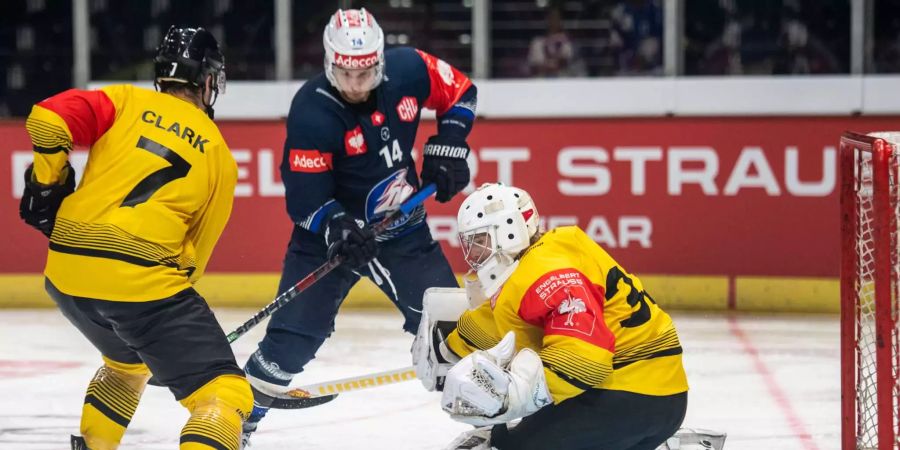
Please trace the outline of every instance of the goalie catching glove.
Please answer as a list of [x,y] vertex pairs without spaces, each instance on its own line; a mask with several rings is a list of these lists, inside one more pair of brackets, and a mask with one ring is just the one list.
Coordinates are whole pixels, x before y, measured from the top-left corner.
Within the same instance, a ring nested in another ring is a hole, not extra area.
[[485,351],[477,351],[467,356],[448,371],[442,397],[442,407],[454,420],[477,426],[482,426],[508,422],[514,419],[527,416],[552,402],[544,374],[542,361],[532,349],[524,348],[515,354],[515,334],[510,330],[497,346]]
[[423,148],[423,163],[421,177],[423,186],[434,182],[437,188],[435,199],[442,203],[449,201],[453,196],[465,188],[470,181],[470,171],[466,159],[470,151],[468,144],[461,137],[437,135],[430,137]]

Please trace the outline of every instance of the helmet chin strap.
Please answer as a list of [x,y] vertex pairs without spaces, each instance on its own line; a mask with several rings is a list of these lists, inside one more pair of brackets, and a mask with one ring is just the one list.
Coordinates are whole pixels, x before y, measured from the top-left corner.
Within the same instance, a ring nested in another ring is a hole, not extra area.
[[491,257],[492,261],[487,262],[476,272],[482,288],[485,298],[489,298],[496,294],[502,286],[515,270],[519,264],[519,259],[511,259],[507,256],[497,252]]
[[214,111],[213,106],[217,100],[218,92],[218,88],[212,88],[211,100],[209,104],[205,103],[206,96],[204,91],[201,98],[201,103],[203,103],[204,109],[206,113],[211,120],[214,120]]

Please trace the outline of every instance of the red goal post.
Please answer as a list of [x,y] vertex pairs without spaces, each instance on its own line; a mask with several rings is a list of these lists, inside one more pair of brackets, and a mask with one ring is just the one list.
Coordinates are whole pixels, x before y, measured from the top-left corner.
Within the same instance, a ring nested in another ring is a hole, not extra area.
[[900,446],[898,405],[900,358],[898,351],[898,285],[900,278],[898,250],[899,191],[900,132],[862,134],[845,132],[840,140],[841,204],[841,343],[842,449],[897,450]]

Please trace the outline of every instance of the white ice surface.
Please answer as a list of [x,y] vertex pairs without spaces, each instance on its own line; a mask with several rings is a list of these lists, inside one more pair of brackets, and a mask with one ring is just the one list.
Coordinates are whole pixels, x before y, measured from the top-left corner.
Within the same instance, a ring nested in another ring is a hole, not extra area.
[[[763,316],[673,313],[684,349],[684,359],[691,388],[686,426],[728,431],[726,450],[836,449],[840,448],[839,329],[837,316]],[[0,449],[31,450],[67,450],[69,434],[76,434],[85,387],[101,361],[93,347],[55,310],[0,310]],[[342,395],[332,402],[311,409],[271,412],[254,436],[252,450],[287,449],[440,449],[468,427],[449,420],[439,408],[439,394],[425,392],[416,380]],[[338,316],[337,331],[293,384],[307,384],[408,366],[411,336],[402,333],[400,315],[392,312],[346,311]],[[178,434],[188,415],[165,388],[148,387],[120,448],[148,450],[177,448]],[[264,324],[233,344],[239,364],[243,365],[261,337]],[[255,311],[225,308],[216,312],[226,332],[232,330]]]

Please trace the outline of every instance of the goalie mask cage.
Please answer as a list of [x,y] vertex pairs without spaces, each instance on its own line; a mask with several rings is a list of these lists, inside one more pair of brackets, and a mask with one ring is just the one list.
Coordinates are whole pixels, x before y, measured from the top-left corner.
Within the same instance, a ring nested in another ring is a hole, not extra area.
[[898,407],[898,370],[899,366],[897,307],[900,258],[898,254],[898,197],[900,132],[861,134],[847,132],[842,135],[840,145],[841,197],[841,379],[842,401],[842,449],[897,450],[900,446]]

